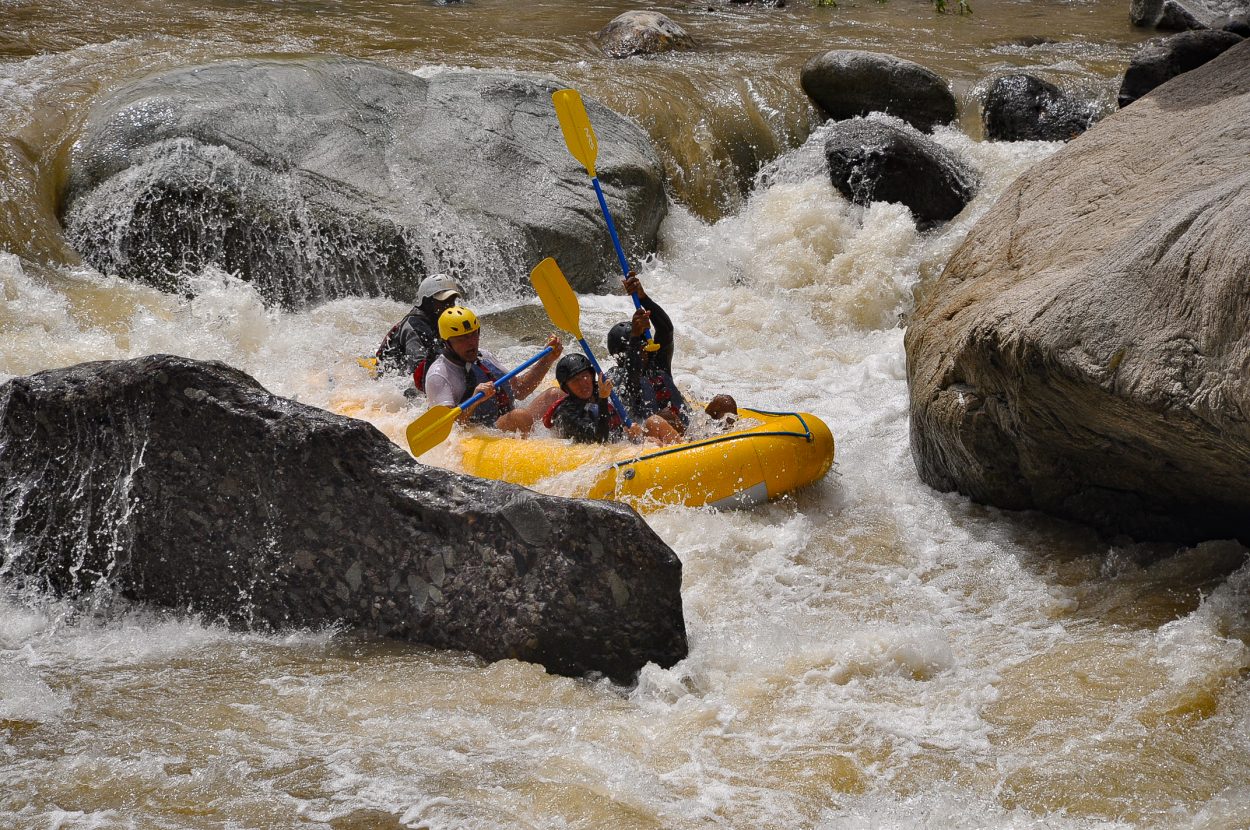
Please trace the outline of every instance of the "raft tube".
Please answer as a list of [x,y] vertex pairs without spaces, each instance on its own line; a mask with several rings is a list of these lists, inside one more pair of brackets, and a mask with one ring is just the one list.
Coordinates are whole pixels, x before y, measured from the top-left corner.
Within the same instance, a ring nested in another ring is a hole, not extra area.
[[463,471],[477,476],[531,486],[559,475],[571,475],[575,496],[622,501],[642,511],[667,505],[706,506],[726,508],[763,503],[821,479],[832,466],[835,450],[833,437],[826,424],[814,415],[739,408],[740,420],[757,420],[759,424],[702,439],[661,447],[644,448],[634,444],[575,444],[559,439],[509,437],[495,433],[469,433],[461,441]]

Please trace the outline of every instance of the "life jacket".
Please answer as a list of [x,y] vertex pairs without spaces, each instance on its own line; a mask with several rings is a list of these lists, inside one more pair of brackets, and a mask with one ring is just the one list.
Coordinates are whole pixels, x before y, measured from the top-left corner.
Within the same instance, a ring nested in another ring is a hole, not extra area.
[[427,367],[429,363],[429,358],[427,357],[418,362],[413,371],[413,381],[416,388],[423,393],[425,392],[425,375]]
[[[583,401],[571,395],[566,394],[559,398],[547,409],[542,418],[543,425],[550,429],[554,429],[556,415],[561,406],[568,402],[570,406],[580,406],[585,407],[591,404],[591,401]],[[595,406],[609,406],[608,430],[609,440],[616,440],[620,433],[622,422],[614,407],[606,400],[596,398]],[[577,436],[564,436],[574,438]]]
[[396,336],[403,325],[407,322],[409,315],[407,315],[392,327],[385,336],[375,353],[380,371],[398,368],[402,362],[402,350]]
[[661,369],[655,369],[645,373],[642,379],[640,392],[644,417],[659,413],[667,409],[685,425],[689,423],[689,411],[684,399],[669,373]]
[[[492,424],[499,417],[513,410],[515,401],[510,381],[497,386],[494,396],[480,402],[469,417],[470,422]],[[463,403],[475,394],[475,389],[479,384],[492,382],[506,374],[505,370],[483,357],[479,357],[475,363],[465,367],[466,386],[465,391],[458,403]]]
[[570,397],[567,393],[553,402],[546,411],[542,418],[542,422],[547,429],[552,429],[554,425],[553,420],[557,409]]
[[[441,353],[441,342],[433,325],[420,309],[414,308],[389,330],[375,354],[378,362],[379,373],[407,371],[411,365],[415,387],[424,393],[424,370]],[[414,364],[410,364],[412,356],[409,346],[414,339],[420,344],[420,350],[425,354]]]

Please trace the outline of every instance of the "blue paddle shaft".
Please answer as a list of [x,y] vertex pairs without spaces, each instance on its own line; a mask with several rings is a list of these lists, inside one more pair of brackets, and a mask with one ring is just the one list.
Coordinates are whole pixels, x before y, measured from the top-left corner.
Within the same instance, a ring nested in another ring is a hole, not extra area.
[[[613,243],[624,278],[629,278],[629,267],[599,181],[597,176],[591,179],[593,185]],[[641,308],[641,304],[637,295],[630,292],[636,309]],[[648,342],[652,339],[649,327],[644,334],[643,339]]]
[[[610,399],[617,412],[625,426],[629,427],[633,425],[622,402],[620,400],[614,388],[610,393]],[[602,377],[603,373],[587,341],[583,338],[579,338],[579,342],[585,354],[591,363],[594,371],[598,376]]]
[[[552,352],[552,347],[548,346],[531,358],[491,383],[493,387],[497,387],[531,366]],[[478,392],[458,406],[463,411],[474,405],[484,397],[484,393]]]

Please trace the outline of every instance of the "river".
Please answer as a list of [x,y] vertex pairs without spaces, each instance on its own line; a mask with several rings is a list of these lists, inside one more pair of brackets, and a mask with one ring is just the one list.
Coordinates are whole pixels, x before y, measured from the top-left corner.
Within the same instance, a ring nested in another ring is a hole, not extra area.
[[[812,411],[830,424],[839,445],[835,470],[819,485],[749,512],[665,509],[646,518],[681,559],[690,656],[668,670],[648,665],[634,686],[550,676],[538,666],[369,640],[335,630],[248,634],[184,614],[130,606],[107,591],[76,605],[0,587],[0,828],[874,828],[1242,828],[1250,826],[1250,574],[1244,546],[1216,539],[1193,548],[1113,542],[1054,519],[987,508],[920,484],[909,454],[903,331],[908,313],[973,223],[1015,177],[1060,148],[1058,144],[982,142],[977,100],[994,74],[1022,67],[1111,106],[1124,66],[1148,34],[1128,25],[1128,0],[973,0],[973,15],[939,14],[923,0],[840,0],[835,6],[792,0],[785,8],[712,2],[656,5],[700,40],[698,51],[614,61],[598,53],[589,36],[630,5],[623,0],[435,3],[398,0],[0,1],[0,379],[89,360],[168,352],[235,364],[276,393],[332,409],[350,403],[397,442],[412,416],[399,384],[369,382],[354,364],[407,309],[393,300],[348,298],[296,313],[266,309],[250,286],[212,268],[196,275],[193,301],[99,274],[78,262],[55,217],[69,152],[93,99],[138,74],[200,61],[270,53],[341,53],[420,73],[470,66],[552,74],[641,123],[660,149],[674,200],[657,255],[639,264],[644,283],[678,324],[676,379],[697,398],[725,390],[752,407]],[[981,194],[957,220],[923,235],[898,205],[850,206],[821,172],[820,130],[797,83],[804,61],[830,48],[868,48],[919,61],[950,80],[963,115],[936,137],[981,172]],[[481,301],[493,321],[487,346],[510,361],[526,355],[547,331],[537,300],[500,289]],[[622,296],[584,297],[582,325],[593,342],[630,307]],[[425,460],[454,467],[451,453],[435,451]]]

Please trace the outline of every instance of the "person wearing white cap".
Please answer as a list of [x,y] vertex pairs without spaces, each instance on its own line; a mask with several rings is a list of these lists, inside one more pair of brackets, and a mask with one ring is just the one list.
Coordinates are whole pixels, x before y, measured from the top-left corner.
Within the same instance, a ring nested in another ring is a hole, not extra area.
[[438,318],[445,309],[458,305],[464,292],[457,281],[444,272],[427,276],[419,285],[413,308],[386,335],[376,353],[379,373],[397,373],[412,374],[416,390],[424,391],[424,371],[442,351],[442,340],[438,331]]

